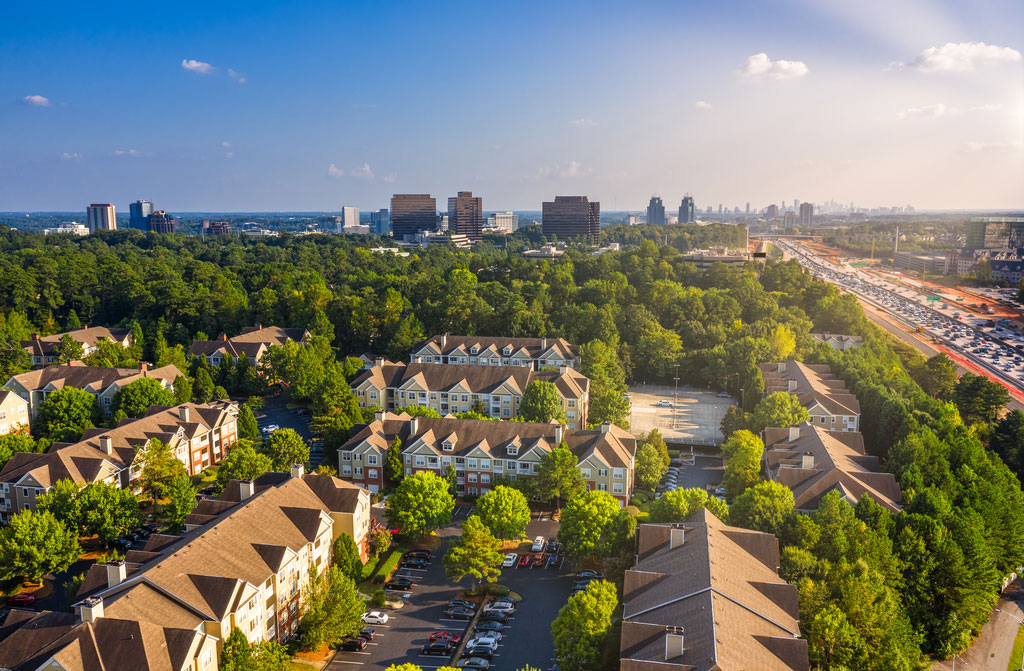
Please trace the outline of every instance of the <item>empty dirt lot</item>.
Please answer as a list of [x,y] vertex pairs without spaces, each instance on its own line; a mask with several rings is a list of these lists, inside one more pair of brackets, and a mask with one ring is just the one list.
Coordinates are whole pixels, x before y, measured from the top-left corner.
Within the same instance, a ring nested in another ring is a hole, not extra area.
[[[733,398],[718,398],[715,392],[702,389],[680,387],[676,398],[673,386],[640,385],[630,388],[631,411],[630,422],[631,432],[636,435],[645,434],[656,427],[667,441],[701,445],[719,445],[723,439],[719,426],[729,406],[734,404]],[[673,407],[657,407],[658,400],[673,403]]]

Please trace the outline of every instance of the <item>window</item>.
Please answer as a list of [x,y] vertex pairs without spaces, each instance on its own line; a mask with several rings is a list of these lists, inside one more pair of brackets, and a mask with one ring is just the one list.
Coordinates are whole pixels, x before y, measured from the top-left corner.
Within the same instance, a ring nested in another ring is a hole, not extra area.
[[478,354],[479,348],[476,346],[472,346],[470,349],[470,354],[474,355]]
[[490,474],[486,473],[482,473],[480,476],[480,482],[483,484],[489,484],[490,482]]
[[355,467],[355,473],[354,473],[356,477],[361,477],[363,473],[363,468],[361,467]]
[[405,455],[405,463],[407,464],[411,464],[412,462],[412,456],[410,455]]
[[111,403],[111,399],[108,395],[107,397],[104,397],[104,405],[110,405]]
[[613,468],[613,479],[624,479],[625,469],[621,468]]
[[588,468],[581,468],[580,470],[583,478],[586,480],[590,480],[591,478],[591,470]]
[[497,473],[498,473],[502,472],[503,468],[503,462],[500,460],[495,460],[494,464],[493,465],[493,470]]
[[477,482],[477,474],[474,472],[470,472],[468,475],[468,481],[471,482]]
[[202,660],[202,664],[204,669],[208,668],[213,662],[213,649],[208,649],[203,653]]
[[473,469],[477,468],[477,459],[473,458],[469,458],[466,463],[467,468]]
[[490,470],[491,467],[489,459],[481,459],[479,463],[479,468],[482,470]]
[[471,496],[476,496],[478,493],[478,488],[474,487],[469,487],[468,490],[468,494]]
[[378,463],[378,456],[374,454],[371,454],[367,455],[367,464],[370,465],[377,465]]
[[369,398],[374,399],[376,399],[378,395],[377,391],[373,390],[372,389],[369,393]]
[[[518,455],[518,446],[514,445],[515,444],[511,444],[507,446],[507,454],[514,456]],[[509,463],[514,463],[513,461]]]
[[367,477],[372,479],[376,479],[378,476],[378,470],[376,469],[368,469],[367,472]]
[[450,440],[446,440],[442,442],[442,450],[448,452],[453,451],[453,444]]
[[598,470],[599,477],[606,478],[608,473],[606,469],[603,468]]
[[463,466],[465,461],[466,460],[462,457],[456,457],[455,459],[455,463],[457,467],[459,466]]
[[528,463],[519,463],[518,467],[520,472],[529,473],[530,471],[530,464]]
[[622,494],[623,492],[623,485],[620,483],[613,483],[613,488],[612,490],[614,494]]
[[575,408],[576,406],[576,400],[574,399],[569,399],[568,402],[568,407],[571,408]]
[[469,395],[467,394],[462,394],[462,399],[461,399],[463,403],[469,402]]
[[508,470],[513,471],[517,468],[516,467],[517,462],[513,460],[508,460],[506,463]]
[[502,408],[502,416],[506,417],[510,417],[510,409],[508,408]]
[[354,461],[359,462],[363,461],[362,460],[362,454],[357,453],[355,454],[354,455]]
[[351,453],[347,452],[343,452],[342,455],[342,460],[345,461],[351,461]]
[[607,491],[607,486],[606,484],[602,482],[603,483],[598,483],[598,490],[601,491]]
[[437,400],[438,396],[438,393],[436,392],[430,392],[430,399],[433,400]]
[[425,464],[425,460],[423,456],[419,455],[418,454],[415,458],[415,465],[418,466],[424,466]]

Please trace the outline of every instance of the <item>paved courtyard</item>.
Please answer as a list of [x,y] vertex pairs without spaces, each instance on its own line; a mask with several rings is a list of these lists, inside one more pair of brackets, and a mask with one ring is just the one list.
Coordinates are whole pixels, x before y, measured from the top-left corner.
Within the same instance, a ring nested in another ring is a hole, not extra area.
[[[700,389],[680,387],[677,396],[673,386],[640,385],[630,388],[631,404],[630,427],[634,435],[645,434],[656,427],[666,441],[700,445],[718,446],[723,439],[720,429],[720,423],[728,408],[736,402],[731,397],[719,398],[716,392]],[[659,400],[672,403],[673,407],[657,407]]]

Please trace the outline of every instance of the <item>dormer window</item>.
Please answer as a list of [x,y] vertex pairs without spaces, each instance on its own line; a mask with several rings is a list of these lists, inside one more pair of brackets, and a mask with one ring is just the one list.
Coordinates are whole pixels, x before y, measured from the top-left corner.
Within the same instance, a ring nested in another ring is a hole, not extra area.
[[507,454],[510,456],[518,456],[518,446],[510,443],[507,447]]
[[503,350],[503,356],[507,356],[511,355],[512,351],[512,347],[506,346]]
[[453,451],[454,445],[450,440],[444,440],[442,443],[442,450],[448,452]]
[[478,354],[479,350],[478,346],[473,345],[470,349],[470,354],[474,355]]

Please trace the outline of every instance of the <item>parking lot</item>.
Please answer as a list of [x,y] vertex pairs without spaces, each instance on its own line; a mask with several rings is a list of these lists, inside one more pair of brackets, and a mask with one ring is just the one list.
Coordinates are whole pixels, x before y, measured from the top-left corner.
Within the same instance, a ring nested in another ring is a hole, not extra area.
[[[294,410],[287,409],[285,405],[287,398],[284,394],[277,396],[272,396],[265,399],[263,410],[257,416],[257,423],[262,435],[266,437],[271,434],[263,430],[267,427],[274,425],[282,429],[286,428],[295,430],[308,444],[312,439],[309,427],[310,414],[299,414]],[[311,452],[310,465],[311,469],[315,468],[327,457],[321,452]],[[327,461],[330,466],[337,467],[336,456],[332,455]]]
[[722,457],[712,456],[696,455],[691,459],[684,455],[683,464],[679,465],[673,464],[673,470],[666,474],[658,488],[659,495],[665,491],[694,488],[706,489],[708,485],[721,483],[724,470]]
[[[450,599],[459,597],[470,584],[468,578],[458,585],[449,582],[444,573],[442,558],[450,542],[459,535],[458,524],[470,514],[472,506],[465,505],[456,507],[453,524],[441,531],[442,543],[424,569],[399,569],[395,576],[410,577],[415,583],[404,599],[405,607],[395,610],[383,610],[390,616],[386,625],[373,625],[377,635],[362,652],[339,651],[326,668],[335,671],[361,666],[382,669],[392,664],[413,663],[424,669],[436,669],[450,664],[447,657],[422,655],[420,650],[432,632],[445,630],[465,637],[467,622],[446,618],[444,612]],[[542,669],[550,669],[553,651],[550,629],[551,623],[567,599],[573,584],[570,561],[562,561],[558,567],[503,568],[500,582],[523,597],[514,614],[507,622],[502,632],[503,637],[491,662],[491,668],[516,670],[529,664]],[[527,527],[527,534],[531,539],[537,535],[553,536],[557,534],[557,522],[536,519]]]
[[716,392],[680,386],[677,397],[674,387],[668,386],[642,385],[630,389],[631,412],[630,419],[631,432],[635,435],[646,434],[656,427],[666,441],[699,445],[719,445],[723,439],[720,428],[721,420],[734,401],[731,397],[720,398]]

